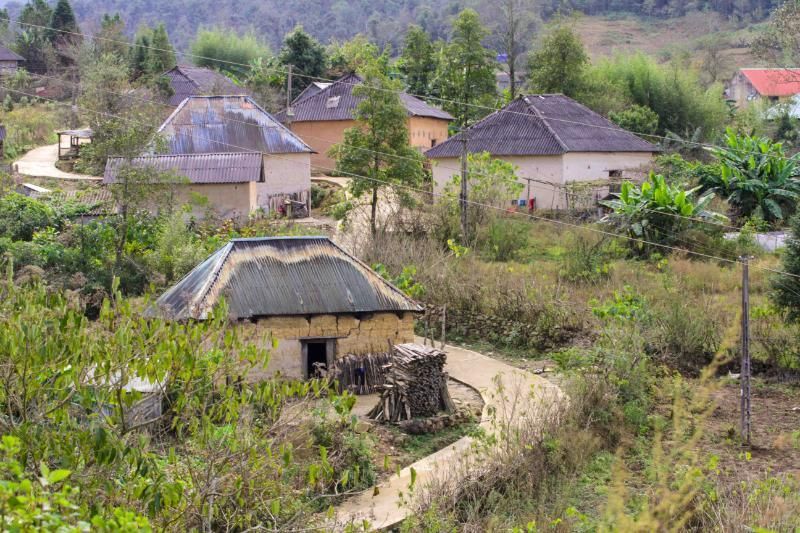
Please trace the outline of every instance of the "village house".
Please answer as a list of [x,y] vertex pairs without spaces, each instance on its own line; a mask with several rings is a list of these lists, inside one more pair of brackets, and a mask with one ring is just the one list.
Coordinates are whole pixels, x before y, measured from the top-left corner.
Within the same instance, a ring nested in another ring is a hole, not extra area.
[[23,57],[4,46],[0,45],[0,76],[13,74],[21,67],[21,63],[25,61]]
[[186,65],[178,65],[163,74],[168,80],[173,93],[168,102],[172,106],[177,106],[187,98],[193,96],[226,95],[234,95],[245,94],[245,90],[234,83],[231,79],[219,72],[208,68]]
[[[459,171],[464,135],[467,139],[467,152],[472,153],[488,152],[495,158],[512,163],[517,167],[517,175],[524,186],[518,198],[498,199],[503,202],[543,209],[563,209],[571,207],[587,207],[608,194],[611,186],[650,163],[658,148],[616,125],[578,102],[559,94],[520,96],[504,108],[489,115],[469,128],[424,153],[433,162],[432,170],[435,189],[440,193]],[[579,206],[569,190],[570,186],[581,183],[586,184],[590,191],[584,191],[582,198],[589,201]]]
[[[275,116],[315,150],[311,160],[314,171],[329,174],[335,169],[335,161],[327,155],[333,145],[343,141],[345,130],[356,125],[354,115],[361,98],[353,94],[353,89],[364,81],[356,74],[349,74],[330,84],[310,84],[292,104],[289,110],[280,113]],[[449,113],[434,107],[415,97],[403,92],[399,96],[407,111],[409,136],[410,145],[423,151],[448,138],[448,124],[454,119]]]
[[338,357],[387,351],[388,344],[414,342],[414,316],[423,310],[420,306],[364,264],[324,236],[234,239],[196,267],[157,300],[156,305],[162,315],[173,320],[204,320],[224,297],[231,318],[245,339],[272,346],[271,339],[277,340],[277,346],[271,349],[269,368],[252,372],[247,376],[249,380],[257,380],[279,373],[285,377],[306,378],[313,376],[316,364],[329,368]]
[[[104,184],[116,183],[122,170],[128,165],[135,167],[149,167],[166,172],[171,171],[178,177],[186,179],[186,183],[177,185],[177,201],[186,202],[197,193],[207,198],[209,207],[225,218],[245,218],[254,211],[280,212],[286,209],[287,202],[304,207],[307,213],[310,200],[310,148],[253,101],[249,96],[193,96],[184,100],[157,131],[166,147],[166,154],[146,154],[129,161],[122,158],[109,158],[104,175]],[[204,207],[195,207],[195,216],[202,216]]]
[[726,97],[741,109],[756,101],[766,101],[770,103],[777,103],[789,99],[795,95],[800,94],[800,69],[776,68],[742,68],[734,75],[726,90]]

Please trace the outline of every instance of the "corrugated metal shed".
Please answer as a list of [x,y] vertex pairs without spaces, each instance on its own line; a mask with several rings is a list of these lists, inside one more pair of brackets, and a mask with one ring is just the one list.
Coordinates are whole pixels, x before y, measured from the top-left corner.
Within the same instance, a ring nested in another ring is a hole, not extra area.
[[[294,114],[291,118],[292,122],[352,120],[357,107],[363,98],[353,95],[353,89],[364,81],[356,74],[349,74],[325,87],[302,98],[298,97],[292,104]],[[406,93],[400,93],[400,98],[407,111],[409,116],[416,116],[434,118],[445,120],[454,120],[450,114]],[[276,118],[282,122],[286,122],[287,118],[285,111],[277,114]]]
[[[541,156],[562,154],[566,152],[658,152],[659,148],[627,131],[568,97],[559,95],[533,95],[516,99],[504,108],[491,114],[468,129],[468,151],[472,153],[487,151],[493,155]],[[463,132],[426,151],[425,155],[430,158],[457,157],[461,155]]]
[[152,168],[159,171],[172,171],[179,176],[186,177],[191,183],[200,184],[229,183],[240,183],[261,181],[263,160],[262,155],[256,152],[243,152],[239,153],[221,153],[141,156],[128,160],[118,157],[108,158],[104,174],[103,183],[110,184],[115,182],[121,169],[127,164],[137,168]]
[[257,152],[271,154],[313,152],[304,142],[286,128],[248,96],[193,96],[185,99],[161,126],[159,132],[165,140],[171,154],[189,154],[231,152]]
[[19,61],[17,62],[25,61],[25,58],[16,53],[4,46],[0,45],[0,60],[3,61]]
[[157,300],[157,306],[164,315],[176,319],[204,319],[223,296],[228,306],[230,316],[238,319],[273,316],[355,313],[422,311],[420,306],[365,265],[325,237],[288,237],[244,239],[234,239],[195,268]]
[[169,79],[173,94],[169,100],[169,105],[177,106],[185,99],[192,96],[219,94],[236,94],[247,95],[248,91],[236,85],[231,79],[219,72],[208,68],[185,65],[177,65],[163,75]]

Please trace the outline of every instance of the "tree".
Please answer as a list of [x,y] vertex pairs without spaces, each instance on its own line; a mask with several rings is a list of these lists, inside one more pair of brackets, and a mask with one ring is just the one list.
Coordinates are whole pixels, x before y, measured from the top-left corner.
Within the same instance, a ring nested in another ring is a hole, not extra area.
[[623,183],[617,199],[601,202],[605,206],[611,208],[612,212],[604,218],[603,222],[622,230],[631,238],[629,242],[633,250],[643,255],[661,251],[661,247],[648,244],[653,243],[670,246],[680,242],[680,234],[698,223],[690,219],[702,219],[716,221],[725,221],[725,216],[707,209],[715,194],[709,191],[696,198],[701,187],[685,190],[678,185],[669,184],[663,176],[651,172],[647,180],[639,188],[628,182]]
[[655,134],[658,129],[658,115],[648,107],[635,104],[620,112],[609,112],[609,119],[621,127],[629,131],[640,135],[647,140],[651,135]]
[[483,107],[494,107],[497,94],[495,77],[496,65],[495,54],[481,44],[488,34],[488,30],[481,24],[478,14],[473,9],[464,9],[453,22],[451,42],[442,50],[439,59],[439,71],[437,77],[438,92],[444,100],[443,107],[457,118],[459,126],[466,127],[471,121],[482,118],[489,112]]
[[30,0],[23,8],[19,16],[20,30],[15,39],[15,46],[16,52],[25,57],[27,70],[34,73],[43,73],[47,71],[48,64],[52,64],[54,57],[52,45],[47,37],[47,28],[50,24],[53,12],[49,5],[43,0]]
[[103,15],[99,32],[96,34],[93,42],[95,55],[98,57],[104,54],[115,54],[123,57],[129,54],[130,50],[128,39],[125,34],[125,24],[118,12],[112,16],[107,13]]
[[524,39],[526,35],[531,35],[536,24],[536,19],[533,14],[535,10],[530,0],[501,0],[497,6],[499,13],[498,38],[499,50],[505,57],[505,62],[509,79],[509,98],[514,99],[517,94],[517,68],[519,60],[525,50]]
[[148,71],[152,76],[157,77],[161,75],[176,65],[176,56],[165,27],[162,22],[152,30],[152,35],[150,39],[150,46],[148,62]]
[[769,22],[766,27],[753,41],[751,45],[756,56],[775,66],[784,67],[793,67],[800,63],[800,3],[796,0],[787,0],[771,14]]
[[380,191],[394,184],[416,186],[423,178],[423,159],[421,154],[410,146],[406,110],[399,97],[400,84],[385,76],[381,62],[377,58],[360,70],[364,82],[353,89],[354,96],[362,99],[354,112],[357,125],[345,131],[343,142],[331,148],[331,155],[336,161],[336,170],[352,178],[350,190],[357,199],[367,192],[371,192],[371,206],[370,225],[373,236],[377,230],[377,209]]
[[47,38],[54,47],[58,48],[60,43],[80,40],[79,29],[72,7],[68,0],[58,0],[51,17],[47,31]]
[[544,37],[538,48],[529,56],[528,69],[529,89],[538,93],[561,93],[567,96],[574,97],[582,91],[584,84],[584,71],[588,64],[588,57],[580,39],[572,27],[564,23],[557,23]]
[[776,276],[772,283],[773,291],[771,295],[773,302],[780,308],[786,311],[788,320],[795,322],[800,321],[800,285],[797,280],[800,275],[800,214],[791,218],[789,226],[790,231],[782,258],[782,271],[786,273]]
[[720,161],[720,173],[708,176],[702,185],[705,189],[715,191],[726,197],[736,216],[741,217],[757,216],[769,222],[781,222],[796,212],[796,206],[800,196],[800,153],[790,157],[785,154],[782,143],[765,138],[739,135],[729,128],[725,137],[725,147],[707,149]]
[[298,25],[286,36],[278,57],[279,63],[284,66],[292,65],[293,72],[301,75],[293,78],[291,99],[295,98],[316,78],[323,77],[327,61],[325,50],[317,40],[304,31],[303,27]]
[[398,68],[405,77],[406,86],[413,95],[429,96],[431,91],[431,82],[433,78],[436,66],[435,50],[429,35],[420,26],[410,25],[406,34],[402,51],[398,63]]
[[262,43],[255,34],[250,33],[240,36],[230,31],[222,29],[203,29],[198,32],[191,46],[194,61],[197,66],[207,67],[225,72],[237,77],[246,77],[250,65],[254,59],[268,57],[272,54],[266,44]]
[[348,41],[331,43],[327,48],[328,66],[325,77],[332,78],[337,78],[349,73],[358,71],[377,60],[384,74],[388,74],[389,50],[385,49],[382,54],[379,47],[362,34],[358,34]]

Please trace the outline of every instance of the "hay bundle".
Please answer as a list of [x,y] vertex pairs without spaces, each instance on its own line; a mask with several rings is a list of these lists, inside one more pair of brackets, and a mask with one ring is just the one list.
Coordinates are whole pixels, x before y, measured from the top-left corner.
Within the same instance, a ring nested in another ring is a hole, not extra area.
[[444,369],[446,358],[445,353],[434,348],[413,344],[393,345],[391,361],[386,365],[386,372],[381,390],[381,401],[368,413],[369,417],[377,421],[397,422],[414,418],[432,416],[442,411],[453,411],[454,407],[447,388],[447,375]]

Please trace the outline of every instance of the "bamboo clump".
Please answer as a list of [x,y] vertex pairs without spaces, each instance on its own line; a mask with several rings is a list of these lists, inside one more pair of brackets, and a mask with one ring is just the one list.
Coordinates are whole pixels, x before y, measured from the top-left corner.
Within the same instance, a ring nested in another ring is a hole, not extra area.
[[381,395],[379,403],[368,413],[368,417],[379,422],[387,421],[394,423],[415,418],[432,416],[442,411],[454,411],[455,407],[450,397],[447,387],[448,376],[444,369],[446,356],[443,351],[430,347],[414,344],[401,344],[392,346],[390,362],[385,367],[384,384],[380,387]]

